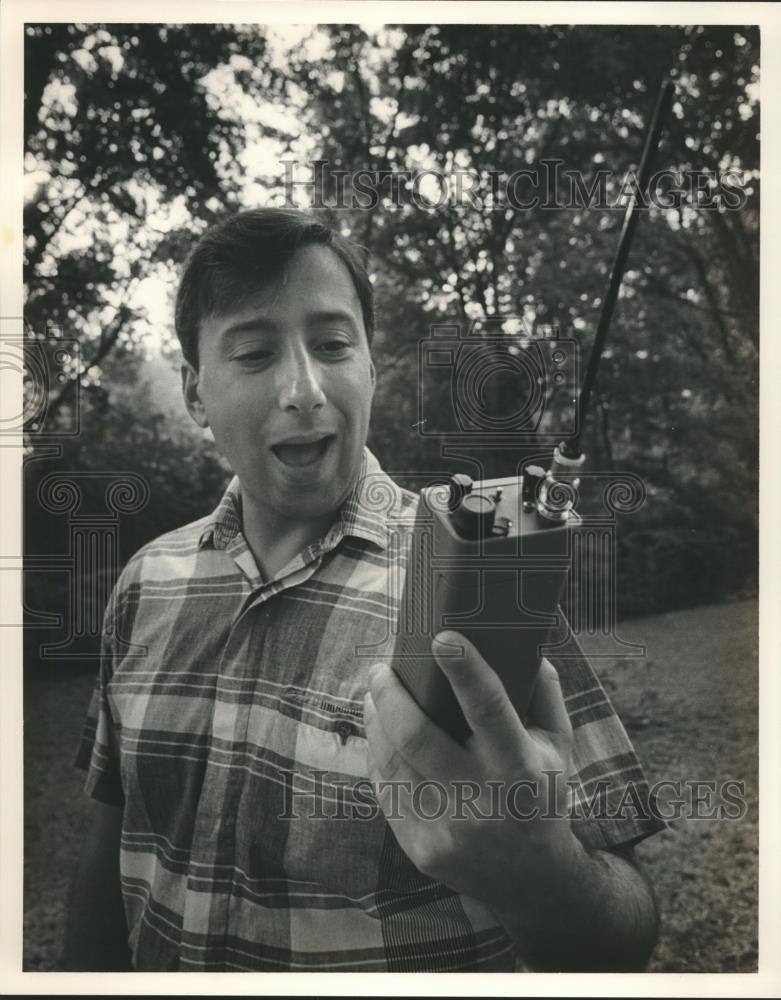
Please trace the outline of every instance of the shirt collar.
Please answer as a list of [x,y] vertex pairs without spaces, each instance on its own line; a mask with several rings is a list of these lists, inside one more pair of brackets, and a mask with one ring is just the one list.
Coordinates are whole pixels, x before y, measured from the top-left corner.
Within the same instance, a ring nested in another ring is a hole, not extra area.
[[373,542],[383,549],[389,547],[392,525],[398,523],[406,506],[404,502],[404,492],[382,469],[377,459],[369,449],[365,447],[361,469],[355,486],[342,506],[338,526],[341,537],[350,536],[361,538]]
[[225,549],[232,540],[240,533],[242,525],[241,518],[241,510],[240,487],[238,476],[233,476],[214,511],[207,517],[199,539],[199,549],[210,541],[216,549]]
[[[370,541],[382,549],[387,548],[390,540],[390,522],[398,522],[405,507],[404,492],[382,469],[377,459],[369,449],[365,446],[360,472],[356,483],[340,509],[339,517],[325,537],[333,546],[344,537],[351,536]],[[241,490],[238,476],[234,476],[213,512],[206,518],[199,540],[199,549],[211,541],[215,549],[225,549],[241,531]]]

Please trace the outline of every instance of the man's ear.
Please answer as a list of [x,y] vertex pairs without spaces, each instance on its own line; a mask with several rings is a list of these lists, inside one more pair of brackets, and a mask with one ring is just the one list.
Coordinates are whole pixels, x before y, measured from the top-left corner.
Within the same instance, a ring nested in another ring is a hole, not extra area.
[[192,418],[200,427],[205,428],[210,425],[206,414],[205,407],[200,394],[200,375],[189,361],[183,361],[181,368],[182,390],[184,402],[188,412]]

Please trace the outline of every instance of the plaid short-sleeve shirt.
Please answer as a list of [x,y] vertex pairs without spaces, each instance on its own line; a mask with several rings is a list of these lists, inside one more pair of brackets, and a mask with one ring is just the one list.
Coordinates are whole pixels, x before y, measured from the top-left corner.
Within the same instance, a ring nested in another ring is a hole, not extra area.
[[[262,579],[242,533],[239,482],[234,478],[213,514],[152,541],[132,558],[121,575],[106,613],[102,662],[77,763],[87,770],[86,789],[94,798],[124,807],[119,866],[134,965],[137,970],[386,971],[512,970],[519,956],[498,921],[484,905],[422,875],[405,855],[368,791],[362,707],[370,665],[388,652],[417,496],[396,486],[367,449],[359,482],[326,535],[303,551],[271,581]],[[646,787],[634,750],[597,679],[576,647],[556,662],[574,729],[575,795],[587,796],[601,782],[609,784],[608,797]],[[607,848],[642,838],[663,824],[631,814],[622,818],[584,818],[573,825],[586,846]]]

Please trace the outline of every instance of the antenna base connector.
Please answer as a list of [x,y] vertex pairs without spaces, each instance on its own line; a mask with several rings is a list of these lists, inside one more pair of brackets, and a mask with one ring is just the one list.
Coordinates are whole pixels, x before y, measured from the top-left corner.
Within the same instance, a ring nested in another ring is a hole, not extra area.
[[555,448],[551,468],[539,484],[535,505],[538,515],[546,521],[560,523],[568,520],[575,503],[576,492],[580,479],[558,480],[557,474],[566,473],[570,478],[585,462],[585,454],[580,454],[579,458],[571,459],[562,454],[563,443]]

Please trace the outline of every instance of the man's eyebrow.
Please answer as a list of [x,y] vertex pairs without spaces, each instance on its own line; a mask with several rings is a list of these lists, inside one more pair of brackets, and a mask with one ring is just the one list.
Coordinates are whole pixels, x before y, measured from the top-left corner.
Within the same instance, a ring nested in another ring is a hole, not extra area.
[[[274,321],[262,316],[258,316],[237,321],[226,328],[221,335],[221,339],[225,340],[237,335],[256,332],[267,333],[274,333],[278,331],[278,324]],[[337,310],[321,310],[307,314],[306,319],[307,325],[322,325],[328,323],[347,323],[355,328],[359,327],[355,316],[348,311],[335,309]]]
[[236,335],[255,332],[274,332],[278,329],[276,322],[260,316],[238,321],[232,324],[223,330],[221,336],[221,340],[226,340],[231,337]]
[[344,323],[345,322],[355,326],[357,325],[356,318],[352,313],[344,310],[323,310],[309,314],[307,318],[309,322],[320,324],[338,322]]

